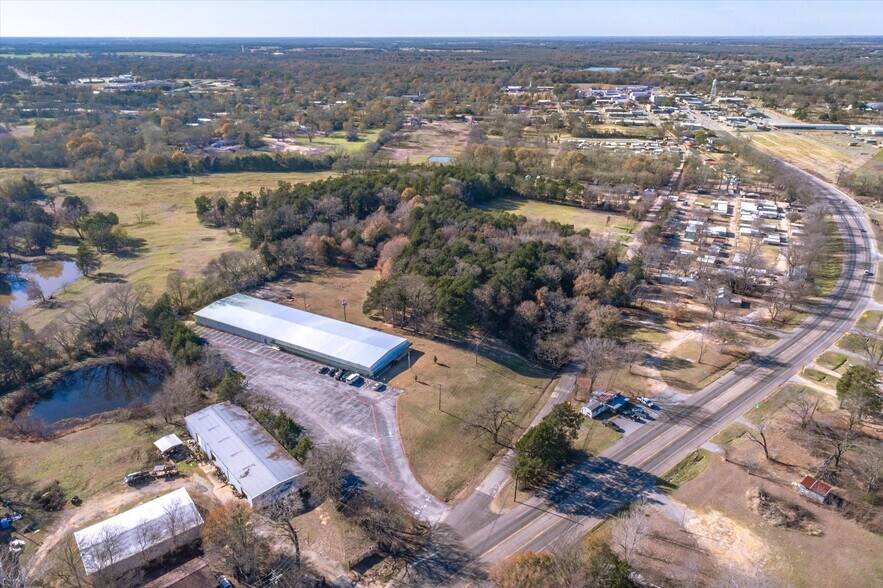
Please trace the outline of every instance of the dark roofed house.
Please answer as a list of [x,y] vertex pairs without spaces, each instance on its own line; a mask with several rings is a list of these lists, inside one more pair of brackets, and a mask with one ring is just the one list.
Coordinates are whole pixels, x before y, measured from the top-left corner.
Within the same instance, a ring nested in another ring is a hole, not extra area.
[[616,392],[608,391],[598,394],[597,392],[593,394],[596,400],[607,407],[614,412],[618,412],[623,409],[624,409],[627,403],[627,399],[622,395]]
[[798,492],[811,499],[822,504],[827,503],[832,491],[832,486],[818,480],[811,476],[806,476],[797,486]]

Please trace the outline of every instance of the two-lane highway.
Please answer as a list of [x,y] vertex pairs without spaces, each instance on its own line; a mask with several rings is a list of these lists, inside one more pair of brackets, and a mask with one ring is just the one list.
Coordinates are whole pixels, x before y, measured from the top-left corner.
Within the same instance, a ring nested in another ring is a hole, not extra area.
[[[838,189],[794,167],[806,177],[828,204],[845,244],[842,274],[830,296],[817,304],[814,313],[802,324],[747,362],[680,404],[672,412],[618,442],[565,477],[560,486],[541,497],[532,499],[497,517],[485,512],[457,512],[452,521],[459,520],[465,546],[487,564],[525,550],[539,551],[586,533],[605,516],[651,488],[653,480],[736,419],[753,405],[767,397],[849,329],[867,304],[873,280],[863,272],[875,268],[876,254],[863,210]],[[472,503],[467,501],[460,508],[468,509]],[[476,528],[475,521],[486,523]]]

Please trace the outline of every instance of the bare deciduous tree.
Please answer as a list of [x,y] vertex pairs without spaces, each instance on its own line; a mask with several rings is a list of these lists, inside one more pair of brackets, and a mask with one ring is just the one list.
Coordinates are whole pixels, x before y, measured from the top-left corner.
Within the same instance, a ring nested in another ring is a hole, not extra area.
[[883,482],[883,448],[878,440],[873,440],[862,444],[860,454],[856,460],[855,469],[859,478],[865,485],[867,491],[870,492],[877,490],[881,482]]
[[773,420],[770,416],[763,416],[752,426],[746,426],[746,434],[749,439],[758,444],[763,450],[766,461],[772,461],[769,448],[769,443],[768,434],[770,431]]
[[474,415],[466,421],[468,426],[476,432],[476,437],[486,434],[490,435],[494,444],[506,448],[513,448],[512,436],[517,426],[518,411],[512,403],[508,402],[497,396],[492,396],[482,404]]
[[196,395],[199,388],[199,374],[197,369],[189,366],[179,366],[172,375],[165,380],[160,391],[151,400],[150,405],[163,419],[167,423],[172,423],[176,417],[186,414],[195,406],[197,400]]
[[593,390],[597,378],[606,370],[616,368],[620,360],[619,347],[615,341],[611,339],[591,337],[582,340],[576,345],[573,354],[574,359],[581,364],[582,373],[589,379],[589,393]]
[[89,584],[81,560],[80,553],[72,533],[70,533],[51,551],[51,557],[54,564],[50,568],[51,580],[57,584],[66,588],[86,588]]
[[306,464],[308,487],[312,496],[318,504],[329,499],[336,503],[340,500],[344,480],[353,463],[353,455],[349,448],[341,444],[334,443],[315,447],[311,452]]
[[631,504],[627,511],[617,518],[613,528],[612,539],[615,544],[621,551],[623,559],[630,565],[634,564],[635,558],[641,552],[649,534],[649,524],[646,503],[641,500]]
[[799,420],[799,425],[801,429],[806,429],[809,424],[813,421],[814,414],[819,402],[818,398],[814,399],[810,393],[804,389],[800,389],[792,394],[785,406],[786,409],[796,416]]
[[850,333],[851,337],[856,341],[859,352],[869,365],[879,369],[883,363],[883,340],[878,337],[876,333],[862,329],[856,329]]

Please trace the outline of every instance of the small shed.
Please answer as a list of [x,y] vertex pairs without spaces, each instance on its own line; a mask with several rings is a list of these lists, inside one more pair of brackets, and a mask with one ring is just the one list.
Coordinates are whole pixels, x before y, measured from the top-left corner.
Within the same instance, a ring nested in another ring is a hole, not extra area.
[[831,486],[811,476],[806,476],[801,482],[797,484],[797,490],[803,495],[819,503],[823,504],[827,502],[831,494],[832,490]]
[[183,446],[182,440],[175,434],[171,434],[157,440],[154,444],[162,455],[165,456],[177,450]]

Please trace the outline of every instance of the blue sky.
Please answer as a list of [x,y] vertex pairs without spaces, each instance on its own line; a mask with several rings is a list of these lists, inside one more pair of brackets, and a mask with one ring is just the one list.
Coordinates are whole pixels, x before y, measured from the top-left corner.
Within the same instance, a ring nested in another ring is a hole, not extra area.
[[433,1],[337,1],[189,0],[0,0],[0,36],[131,37],[264,37],[527,36],[630,36],[883,35],[883,0],[847,1],[824,0],[782,1],[731,0],[725,1],[533,1]]

